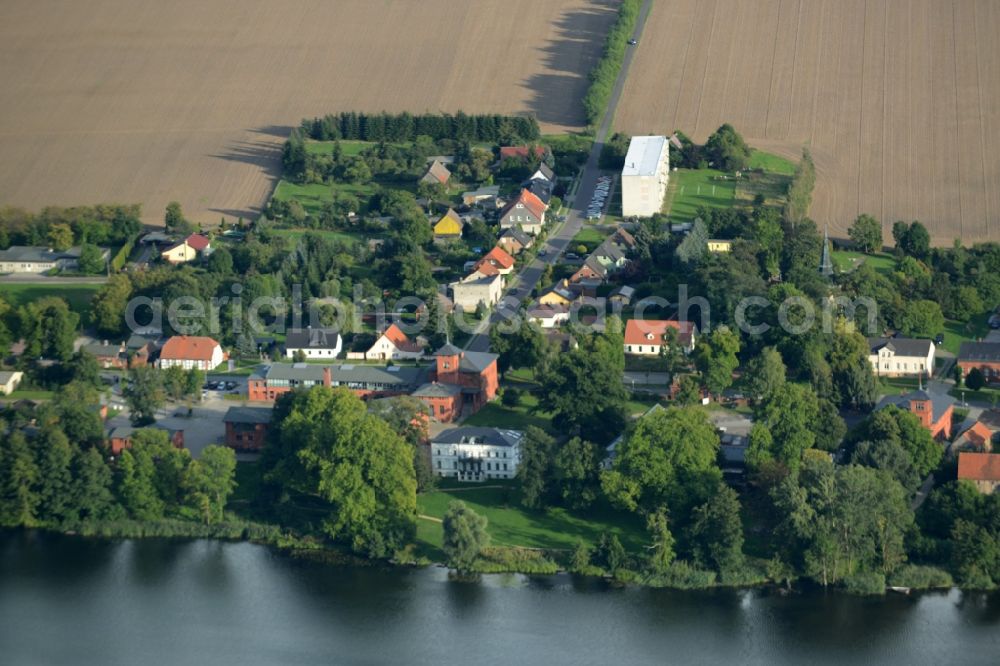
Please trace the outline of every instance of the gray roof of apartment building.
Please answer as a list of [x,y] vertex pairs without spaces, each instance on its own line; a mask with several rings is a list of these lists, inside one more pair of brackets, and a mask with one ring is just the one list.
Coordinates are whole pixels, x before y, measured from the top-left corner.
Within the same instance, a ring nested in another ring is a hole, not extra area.
[[926,357],[932,348],[932,342],[928,339],[914,339],[898,337],[893,338],[877,337],[867,339],[870,349],[870,353],[874,354],[884,348],[888,348],[892,350],[897,354],[901,356],[918,357]]
[[73,259],[79,258],[81,251],[81,247],[73,247],[63,251],[55,251],[50,248],[42,246],[11,246],[10,248],[0,251],[0,261],[19,262],[31,262],[35,263],[50,262],[68,258]]
[[412,393],[412,397],[443,398],[452,397],[461,393],[462,389],[458,386],[447,384],[441,384],[437,382],[431,382],[420,386],[417,390]]
[[890,405],[894,405],[902,410],[909,411],[911,401],[930,401],[932,406],[932,420],[937,421],[945,412],[950,407],[956,404],[956,400],[952,396],[945,394],[936,394],[932,395],[923,390],[920,390],[900,395],[889,395],[882,398],[876,406],[874,412],[883,409]]
[[308,381],[322,381],[324,376],[323,370],[326,366],[303,363],[274,363],[270,365],[258,367],[252,376],[256,378],[271,380]]
[[465,351],[461,359],[459,366],[460,371],[482,372],[494,362],[498,359],[498,355],[487,352],[479,352]]
[[523,433],[519,431],[485,427],[478,427],[464,426],[443,431],[432,439],[434,444],[444,444],[477,443],[486,445],[510,447],[518,445],[523,437]]
[[1000,362],[1000,342],[963,342],[960,347],[958,357],[959,361],[973,361]]
[[381,366],[343,364],[331,366],[332,380],[335,385],[339,383],[384,384],[406,385],[417,386],[425,382],[430,369],[424,367],[400,366]]

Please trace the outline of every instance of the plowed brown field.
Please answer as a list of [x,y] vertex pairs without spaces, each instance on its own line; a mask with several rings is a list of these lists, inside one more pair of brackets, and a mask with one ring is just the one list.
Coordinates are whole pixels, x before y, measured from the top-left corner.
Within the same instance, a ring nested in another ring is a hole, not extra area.
[[754,146],[797,159],[803,145],[811,146],[819,174],[811,216],[841,236],[859,212],[871,213],[883,221],[888,241],[892,221],[919,219],[927,225],[936,243],[1000,239],[1000,4],[994,0],[656,0],[616,115],[616,127],[630,133],[668,132],[678,128],[701,142],[723,122],[731,122]]
[[215,223],[221,216],[252,215],[268,195],[277,174],[281,140],[301,118],[340,110],[534,113],[547,132],[575,129],[585,124],[579,101],[617,7],[616,0],[276,0],[4,0],[0,5],[0,204],[33,207],[114,201],[142,203],[147,221],[161,221],[166,202],[177,199],[191,219]]

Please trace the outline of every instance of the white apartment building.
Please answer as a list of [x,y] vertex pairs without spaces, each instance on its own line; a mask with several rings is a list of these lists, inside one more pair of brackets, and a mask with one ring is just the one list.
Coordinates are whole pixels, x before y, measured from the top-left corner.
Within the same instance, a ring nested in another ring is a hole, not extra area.
[[631,140],[625,159],[621,177],[622,209],[623,216],[649,217],[659,212],[663,206],[669,175],[669,144],[665,136],[634,136]]
[[520,443],[523,437],[523,432],[485,427],[460,427],[443,431],[430,442],[432,468],[438,476],[454,478],[460,481],[481,482],[490,479],[511,479],[515,477],[520,460]]

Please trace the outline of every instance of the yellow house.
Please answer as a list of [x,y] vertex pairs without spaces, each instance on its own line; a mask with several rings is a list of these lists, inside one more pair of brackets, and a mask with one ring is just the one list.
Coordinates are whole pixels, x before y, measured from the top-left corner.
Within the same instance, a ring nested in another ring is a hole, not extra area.
[[443,238],[450,237],[460,237],[463,229],[463,223],[460,217],[453,209],[449,208],[446,214],[437,221],[434,226],[434,236]]
[[730,240],[709,239],[707,242],[707,248],[709,252],[716,253],[727,253],[731,251],[732,247],[732,241]]
[[186,242],[182,242],[160,253],[163,260],[173,264],[185,263],[196,259],[198,252]]
[[558,306],[569,307],[576,298],[576,294],[568,288],[568,284],[566,280],[562,280],[551,288],[539,296],[538,301],[539,305]]

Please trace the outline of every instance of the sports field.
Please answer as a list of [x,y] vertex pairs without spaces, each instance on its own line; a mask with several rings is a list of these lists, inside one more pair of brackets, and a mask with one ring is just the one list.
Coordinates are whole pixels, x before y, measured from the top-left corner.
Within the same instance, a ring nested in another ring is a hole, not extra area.
[[296,0],[290,3],[259,0],[93,0],[78,3],[55,0],[3,0],[0,9],[0,204],[35,208],[111,201],[142,204],[145,222],[161,222],[167,202],[178,199],[188,217],[198,222],[217,223],[221,217],[252,217],[269,195],[278,176],[281,141],[302,118],[343,110],[534,113],[547,133],[581,128],[585,122],[580,101],[618,4],[613,0],[421,0]]
[[699,208],[726,208],[733,204],[736,185],[732,177],[727,178],[726,174],[712,169],[694,170],[683,169],[671,173],[668,185],[666,211],[674,222],[693,222]]
[[995,0],[657,0],[645,29],[616,116],[616,129],[634,133],[682,131],[701,142],[723,122],[731,122],[752,145],[797,161],[803,145],[811,146],[817,169],[817,184],[811,216],[841,237],[857,214],[867,212],[883,221],[888,239],[892,221],[919,219],[929,227],[935,244],[949,244],[958,236],[966,242],[1000,238],[1000,4]]

